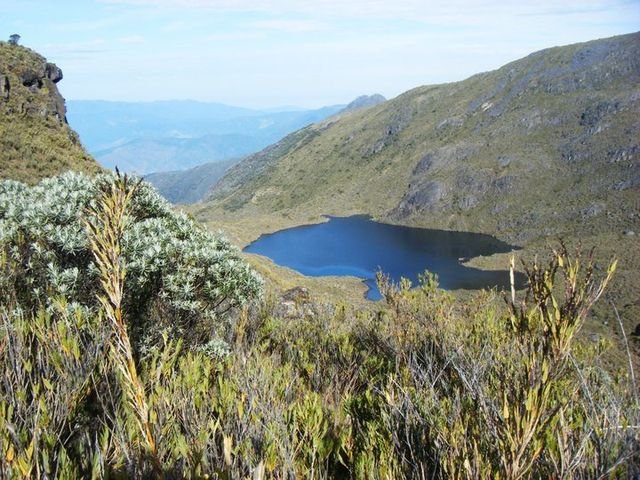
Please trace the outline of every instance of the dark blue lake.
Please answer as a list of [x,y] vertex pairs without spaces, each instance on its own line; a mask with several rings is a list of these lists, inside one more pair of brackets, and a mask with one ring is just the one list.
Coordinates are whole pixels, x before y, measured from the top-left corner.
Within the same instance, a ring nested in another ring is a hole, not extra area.
[[[418,282],[418,275],[428,270],[438,275],[440,287],[449,290],[460,289],[509,288],[509,271],[487,271],[465,266],[460,260],[491,254],[509,252],[517,248],[488,235],[473,233],[445,231],[392,225],[375,222],[366,216],[347,217],[331,217],[326,223],[296,227],[261,236],[243,250],[271,258],[277,264],[288,267],[308,276],[347,275],[362,278],[370,288],[367,297],[374,300],[381,298],[375,282],[375,273],[380,270],[389,275],[397,282],[402,277],[410,279],[415,286]],[[520,275],[517,282],[522,283],[523,279]]]

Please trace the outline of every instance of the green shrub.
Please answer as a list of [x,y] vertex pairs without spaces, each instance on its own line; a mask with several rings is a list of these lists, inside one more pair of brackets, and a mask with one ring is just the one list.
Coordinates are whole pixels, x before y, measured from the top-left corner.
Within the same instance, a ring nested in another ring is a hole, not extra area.
[[[136,189],[127,213],[126,226],[122,239],[122,259],[127,276],[123,305],[135,338],[143,347],[156,341],[165,329],[194,343],[205,343],[214,337],[221,320],[228,311],[260,296],[263,281],[240,257],[238,251],[221,235],[212,235],[183,214],[174,212],[152,187],[143,182]],[[18,305],[33,314],[40,306],[51,307],[51,299],[63,295],[91,311],[97,307],[96,294],[99,290],[98,272],[89,246],[84,221],[99,195],[115,181],[115,175],[103,174],[93,177],[75,173],[69,173],[46,179],[32,187],[13,181],[0,181],[0,245],[15,266],[11,277],[2,279],[4,289],[16,292]]]
[[[615,265],[598,281],[591,259],[580,262],[561,246],[546,265],[536,262],[526,267],[530,287],[522,300],[513,292],[503,307],[495,292],[483,292],[463,303],[438,288],[436,278],[427,274],[415,290],[405,280],[396,285],[381,275],[378,283],[385,300],[367,309],[319,305],[298,318],[279,318],[277,301],[266,301],[253,308],[243,308],[236,321],[224,326],[227,345],[214,336],[194,348],[188,343],[206,336],[200,333],[227,309],[257,292],[259,282],[242,263],[238,269],[254,280],[234,281],[234,269],[218,265],[238,257],[227,246],[173,213],[151,191],[119,177],[104,176],[94,180],[70,174],[32,188],[13,182],[4,182],[0,196],[0,282],[4,295],[0,301],[0,478],[354,478],[358,479],[539,478],[635,478],[640,472],[640,408],[633,370],[611,368],[602,359],[608,345],[581,340],[580,328],[612,275]],[[135,326],[140,338],[158,339],[145,355],[134,355],[125,323]],[[215,294],[200,283],[208,268],[232,274],[213,277],[223,283]],[[171,317],[180,320],[174,329],[164,328]],[[184,330],[186,341],[169,336]],[[219,251],[221,256],[206,259],[205,253]],[[179,281],[192,282],[184,292]],[[55,190],[63,183],[74,188]]]

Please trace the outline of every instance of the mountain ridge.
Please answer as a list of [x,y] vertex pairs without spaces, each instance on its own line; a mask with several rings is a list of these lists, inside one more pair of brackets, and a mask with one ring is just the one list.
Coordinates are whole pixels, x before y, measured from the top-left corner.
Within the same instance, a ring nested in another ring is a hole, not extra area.
[[[563,234],[560,227],[570,221],[582,231],[605,228],[630,229],[637,223],[630,205],[637,199],[640,176],[638,165],[640,127],[636,120],[640,105],[640,34],[637,33],[539,51],[491,72],[480,73],[462,81],[441,85],[418,87],[380,105],[303,129],[232,167],[215,186],[201,217],[206,220],[208,210],[217,209],[235,215],[266,214],[270,212],[302,216],[358,212],[369,213],[383,220],[419,226],[496,233],[512,241],[528,241],[543,235]],[[614,219],[607,212],[621,212]],[[518,205],[516,193],[525,200]]]
[[[185,170],[165,172],[154,172],[145,176],[145,179],[153,184],[165,198],[174,203],[194,203],[199,202],[206,198],[211,188],[227,170],[242,159],[241,157],[254,152],[257,148],[250,150],[254,143],[250,143],[251,137],[242,145],[247,148],[242,155],[238,154],[236,159],[224,161],[224,168],[214,162],[203,163]],[[362,95],[355,99],[346,106],[321,121],[321,123],[331,122],[343,116],[359,110],[370,108],[387,100],[381,95],[375,94],[373,95]],[[310,112],[320,112],[325,111],[329,113],[327,109],[333,107],[323,107],[325,108]]]

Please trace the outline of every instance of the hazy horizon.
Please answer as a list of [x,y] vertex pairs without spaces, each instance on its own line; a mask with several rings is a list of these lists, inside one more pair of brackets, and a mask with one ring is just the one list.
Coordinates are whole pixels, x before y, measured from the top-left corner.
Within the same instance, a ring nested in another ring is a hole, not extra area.
[[417,86],[462,80],[476,73],[492,70],[540,49],[629,33],[640,27],[640,1],[620,0],[565,1],[561,6],[549,0],[507,3],[490,0],[472,2],[400,0],[394,2],[354,0],[347,2],[320,0],[311,4],[287,0],[275,0],[267,5],[257,0],[103,0],[54,2],[27,0],[0,5],[5,40],[14,32],[22,36],[20,43],[37,51],[62,68],[65,78],[58,86],[67,100],[94,100],[138,102],[180,100],[220,103],[254,109],[293,107],[310,108],[347,103],[360,95],[380,93],[389,99]]

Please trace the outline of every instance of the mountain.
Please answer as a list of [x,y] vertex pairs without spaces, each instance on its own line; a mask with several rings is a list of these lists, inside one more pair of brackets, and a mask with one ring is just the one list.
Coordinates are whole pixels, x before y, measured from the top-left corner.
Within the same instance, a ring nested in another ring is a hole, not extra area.
[[365,108],[369,108],[380,104],[386,101],[385,97],[379,94],[375,94],[371,95],[363,95],[358,97],[347,105],[343,110],[343,112],[346,112],[364,109]]
[[260,113],[253,110],[216,103],[207,103],[192,101],[121,102],[115,101],[87,100],[69,100],[68,105],[68,117],[71,124],[75,125],[84,145],[92,151],[100,151],[139,138],[159,136],[190,137],[206,135],[211,124],[217,122],[223,123],[227,119],[255,116]]
[[239,159],[264,147],[264,142],[250,136],[237,134],[226,135],[207,135],[195,138],[147,138],[137,139],[122,145],[96,152],[96,157],[104,167],[113,169],[117,166],[122,171],[141,173],[164,171],[171,169],[189,169],[207,163],[226,162],[230,159]]
[[0,178],[10,178],[29,183],[35,183],[42,178],[54,175],[70,169],[89,172],[96,172],[101,168],[82,147],[77,135],[69,126],[66,119],[65,99],[60,95],[56,85],[63,77],[62,71],[54,64],[35,52],[23,46],[0,42]]
[[[235,153],[238,158],[230,161],[205,163],[201,160],[207,155],[218,150],[219,146],[215,141],[210,144],[199,145],[201,142],[193,141],[182,145],[174,153],[184,158],[182,165],[190,165],[195,164],[199,166],[180,171],[158,172],[146,175],[145,179],[154,185],[165,198],[174,203],[196,203],[206,198],[209,194],[212,187],[230,166],[240,161],[241,157],[259,150],[248,136],[245,142],[228,142],[229,149],[236,147]],[[377,94],[370,96],[364,95],[357,98],[342,109],[328,118],[337,118],[346,113],[367,108],[380,104],[386,100],[382,95]],[[307,111],[304,118],[306,123],[313,123],[311,116]],[[218,136],[206,136],[199,140],[211,139],[218,140]],[[102,157],[104,163],[110,166],[106,155]],[[144,145],[142,148],[151,149],[154,145]],[[328,108],[322,111],[328,114],[333,108]],[[234,157],[231,152],[225,157]],[[198,145],[199,149],[188,148]],[[121,158],[121,166],[125,159]],[[140,156],[143,152],[137,152]]]
[[228,160],[226,161],[214,162],[203,164],[187,170],[180,171],[152,173],[145,176],[144,179],[153,185],[164,198],[173,203],[194,203],[199,201],[206,197],[215,183],[222,177],[228,168],[237,163],[237,160]]
[[72,125],[76,126],[83,143],[102,165],[108,168],[118,167],[124,171],[142,174],[155,172],[187,169],[204,163],[238,158],[261,149],[303,126],[319,121],[342,110],[343,104],[313,110],[267,111],[254,110],[220,104],[189,101],[171,101],[138,103],[94,101],[70,101],[68,117]]
[[460,82],[416,88],[370,109],[355,111],[302,129],[232,167],[217,184],[200,214],[205,221],[212,211],[236,217],[274,214],[300,221],[323,214],[369,213],[386,221],[420,226],[491,233],[523,244],[538,238],[566,233],[638,230],[639,223],[640,173],[640,33],[627,35],[540,51],[492,72],[482,73]]

